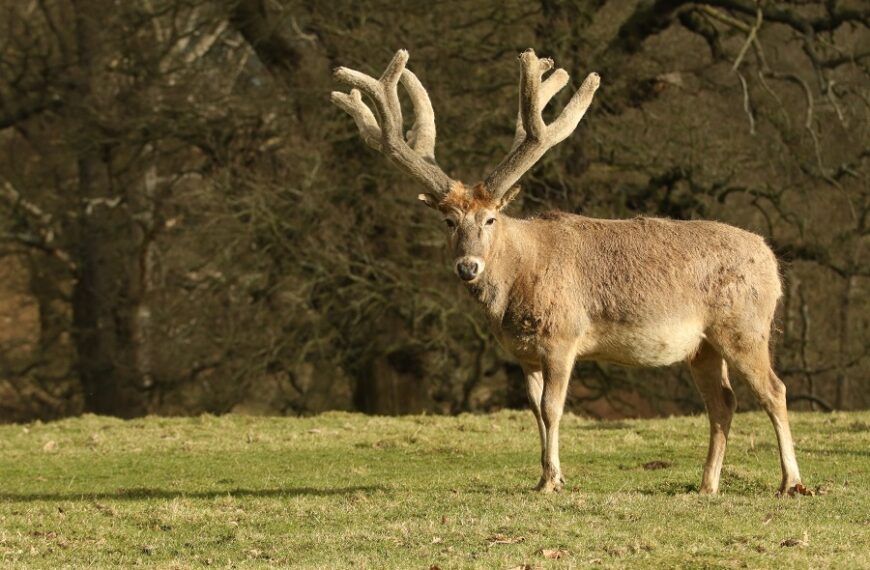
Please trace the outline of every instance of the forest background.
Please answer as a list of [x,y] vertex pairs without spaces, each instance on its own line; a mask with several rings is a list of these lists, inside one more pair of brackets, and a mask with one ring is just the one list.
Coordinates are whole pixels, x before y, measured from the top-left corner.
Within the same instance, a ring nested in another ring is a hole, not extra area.
[[[49,419],[89,412],[122,416],[239,412],[294,415],[336,409],[385,414],[485,411],[526,405],[521,371],[494,342],[483,319],[450,271],[440,222],[415,200],[419,189],[359,140],[353,121],[329,103],[333,68],[341,64],[377,75],[397,48],[406,48],[433,101],[439,132],[438,161],[454,177],[478,181],[504,155],[513,137],[518,77],[517,54],[530,46],[568,69],[574,86],[591,70],[602,74],[602,86],[580,128],[526,176],[511,215],[531,216],[554,208],[599,217],[657,216],[720,220],[764,235],[781,261],[785,293],[776,323],[775,364],[795,409],[861,409],[870,403],[868,256],[870,81],[870,9],[858,0],[776,2],[741,0],[442,1],[146,0],[0,0],[0,420]],[[568,406],[593,417],[651,416],[704,410],[684,366],[649,371],[585,363],[576,366]],[[739,383],[737,396],[745,407],[754,405]]]

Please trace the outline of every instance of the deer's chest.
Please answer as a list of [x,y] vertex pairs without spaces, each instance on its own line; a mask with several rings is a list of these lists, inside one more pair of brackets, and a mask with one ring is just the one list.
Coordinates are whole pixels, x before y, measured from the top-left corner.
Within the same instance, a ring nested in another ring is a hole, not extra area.
[[494,331],[503,347],[521,360],[536,360],[541,353],[544,330],[544,320],[543,316],[528,313],[516,315],[507,315],[499,321],[492,322]]
[[581,335],[584,328],[584,313],[576,301],[563,295],[543,294],[540,290],[525,283],[516,283],[511,287],[502,287],[495,283],[485,282],[470,290],[472,294],[484,307],[492,330],[502,346],[521,361],[538,361],[540,357],[554,341],[572,340]]
[[581,315],[567,307],[536,306],[535,304],[525,303],[507,306],[505,311],[491,320],[495,332],[504,348],[523,361],[537,361],[554,342],[565,341],[569,342],[581,335],[583,327]]

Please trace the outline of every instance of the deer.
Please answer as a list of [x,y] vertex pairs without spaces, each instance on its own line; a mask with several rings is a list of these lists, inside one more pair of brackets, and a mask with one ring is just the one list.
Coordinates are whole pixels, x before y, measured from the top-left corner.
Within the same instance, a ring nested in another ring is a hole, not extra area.
[[[455,274],[481,307],[498,342],[518,361],[524,373],[528,398],[539,432],[542,474],[535,488],[544,493],[562,490],[565,483],[559,459],[559,429],[573,367],[579,359],[636,367],[661,367],[685,361],[705,404],[709,422],[709,444],[699,490],[703,494],[718,494],[727,439],[736,407],[729,370],[744,378],[772,423],[777,438],[782,477],[778,495],[803,491],[787,414],[786,388],[771,366],[771,327],[782,290],[777,259],[761,236],[720,222],[639,217],[631,219],[599,219],[557,211],[522,220],[503,213],[519,191],[518,180],[552,147],[571,135],[591,104],[601,78],[591,72],[552,122],[546,124],[541,112],[569,82],[569,74],[529,48],[519,56],[519,106],[513,143],[505,157],[483,181],[470,185],[447,176],[435,161],[435,114],[428,94],[417,76],[406,67],[409,52],[399,49],[379,78],[342,66],[334,70],[334,78],[352,89],[332,92],[331,101],[352,117],[364,142],[418,181],[427,190],[417,198],[443,218]],[[401,82],[413,106],[414,122],[406,134],[397,87]]]

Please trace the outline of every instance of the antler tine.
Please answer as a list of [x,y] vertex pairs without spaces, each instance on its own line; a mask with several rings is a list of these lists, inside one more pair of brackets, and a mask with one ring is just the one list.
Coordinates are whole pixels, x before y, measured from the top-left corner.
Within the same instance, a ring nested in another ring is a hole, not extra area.
[[[556,93],[565,87],[569,79],[568,73],[564,69],[560,68],[554,71],[549,77],[542,82],[539,90],[540,108],[543,110]],[[519,110],[517,116],[516,130],[514,140],[509,152],[513,152],[526,137],[526,132],[523,126],[522,99],[520,99]],[[541,72],[545,73],[546,69]]]
[[550,58],[538,59],[531,48],[519,56],[522,62],[520,77],[520,114],[524,129],[531,137],[538,139],[542,137],[546,128],[542,115],[542,103],[540,93],[542,75],[553,67],[554,63]]
[[434,147],[435,149],[436,132],[434,110],[427,92],[415,74],[406,68],[402,73],[401,81],[412,101],[415,120],[407,138],[413,149],[430,162],[435,162]]
[[[395,55],[379,79],[351,69],[340,67],[333,73],[336,79],[353,87],[350,93],[332,92],[331,101],[354,118],[364,142],[373,148],[386,155],[437,194],[446,194],[455,183],[436,165],[434,155],[435,133],[434,112],[427,93],[415,75],[404,67],[409,59],[407,50],[399,50]],[[402,134],[403,122],[397,86],[400,79],[411,96],[415,114],[415,121],[410,134],[412,148]],[[374,102],[380,120],[380,126],[374,114],[362,99],[361,92]]]
[[382,147],[381,143],[382,135],[381,130],[373,113],[363,101],[359,89],[352,89],[350,94],[339,92],[332,92],[331,97],[331,101],[347,113],[355,120],[361,136],[366,144],[377,151],[382,152]]
[[563,69],[558,69],[542,82],[542,75],[554,66],[551,60],[538,58],[530,48],[520,56],[521,65],[520,84],[520,107],[515,138],[511,150],[485,181],[485,186],[494,197],[499,198],[513,186],[519,178],[537,162],[545,152],[569,136],[577,126],[588,108],[600,83],[599,74],[591,73],[556,119],[550,125],[546,125],[541,114],[543,109],[553,96],[567,84],[568,75]]
[[402,134],[403,117],[397,88],[398,83],[409,57],[408,51],[403,49],[397,51],[380,78],[379,82],[381,88],[383,111],[380,118],[384,122],[383,129],[388,145],[394,137],[403,141]]

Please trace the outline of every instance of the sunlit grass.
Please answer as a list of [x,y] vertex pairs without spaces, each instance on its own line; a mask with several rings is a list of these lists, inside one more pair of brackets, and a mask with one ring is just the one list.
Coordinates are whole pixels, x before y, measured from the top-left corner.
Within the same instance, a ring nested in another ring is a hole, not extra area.
[[[691,417],[646,421],[599,422],[568,415],[564,421],[562,463],[568,482],[565,492],[547,497],[530,491],[539,476],[537,437],[530,412],[506,412],[483,416],[387,418],[335,413],[304,419],[229,416],[182,419],[148,418],[128,422],[91,416],[48,424],[0,426],[0,560],[6,567],[85,567],[140,564],[162,567],[235,566],[468,568],[555,567],[701,567],[854,568],[870,566],[870,502],[868,498],[870,413],[791,415],[804,482],[822,495],[776,500],[779,471],[773,431],[765,415],[740,413],[735,419],[719,498],[696,495],[707,438],[706,418]],[[544,558],[543,550],[562,551],[558,560]],[[664,469],[644,469],[650,461],[666,462]]]

